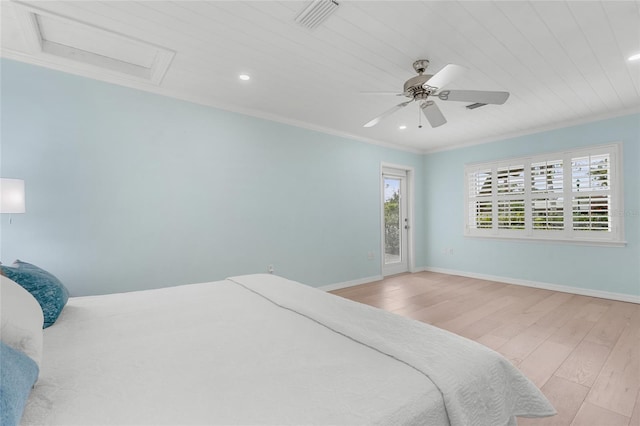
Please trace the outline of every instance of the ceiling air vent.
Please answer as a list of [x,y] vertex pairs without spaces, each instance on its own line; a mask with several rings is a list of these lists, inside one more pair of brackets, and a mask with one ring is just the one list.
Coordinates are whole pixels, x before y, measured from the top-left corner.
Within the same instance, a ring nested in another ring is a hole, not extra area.
[[295,19],[296,22],[305,27],[310,29],[314,29],[327,19],[338,7],[339,3],[334,0],[313,0],[301,11]]
[[474,109],[487,105],[486,103],[472,103],[474,104],[467,105],[466,108],[472,110],[470,109]]

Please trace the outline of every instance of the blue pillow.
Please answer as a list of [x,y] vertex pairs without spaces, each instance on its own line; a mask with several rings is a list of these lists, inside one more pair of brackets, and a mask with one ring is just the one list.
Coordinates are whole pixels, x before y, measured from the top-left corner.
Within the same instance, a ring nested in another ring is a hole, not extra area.
[[18,260],[11,266],[0,265],[0,269],[5,276],[19,284],[32,294],[39,303],[42,309],[44,318],[43,328],[46,328],[54,324],[68,300],[68,292],[64,285],[52,274],[36,266],[29,263]]
[[0,425],[5,426],[14,426],[19,424],[23,413],[26,402],[35,383],[39,373],[38,367],[32,359],[23,353],[14,349],[0,341]]

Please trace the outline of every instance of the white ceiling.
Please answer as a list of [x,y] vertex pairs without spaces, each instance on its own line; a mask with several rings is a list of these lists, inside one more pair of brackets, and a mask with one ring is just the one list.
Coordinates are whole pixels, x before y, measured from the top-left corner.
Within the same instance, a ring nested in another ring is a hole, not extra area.
[[[337,10],[319,27],[311,31],[297,24],[293,19],[309,2],[291,1],[68,1],[21,2],[45,14],[49,12],[135,39],[131,43],[176,52],[160,84],[37,51],[19,18],[22,9],[13,2],[2,1],[2,56],[183,99],[364,140],[425,152],[481,142],[634,111],[640,109],[640,61],[630,62],[626,58],[640,51],[640,1],[341,1]],[[362,93],[368,91],[401,92],[404,81],[413,76],[412,61],[423,58],[430,59],[429,74],[452,62],[467,67],[469,71],[446,88],[508,91],[512,94],[505,105],[466,110],[465,103],[437,101],[449,123],[433,130],[423,118],[423,129],[418,129],[418,104],[412,104],[372,128],[362,128],[363,124],[406,98]],[[241,72],[252,75],[247,83],[237,78]],[[126,43],[117,46],[127,58]]]

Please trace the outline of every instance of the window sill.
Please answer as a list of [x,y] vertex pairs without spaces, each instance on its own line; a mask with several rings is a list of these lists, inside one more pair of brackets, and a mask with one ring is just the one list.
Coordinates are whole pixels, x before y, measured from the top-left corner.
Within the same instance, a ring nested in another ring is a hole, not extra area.
[[559,244],[586,246],[613,247],[626,247],[627,241],[623,240],[619,241],[605,240],[575,239],[550,238],[540,237],[533,237],[529,236],[525,237],[488,235],[473,235],[465,234],[464,238],[499,240],[505,241],[542,243]]

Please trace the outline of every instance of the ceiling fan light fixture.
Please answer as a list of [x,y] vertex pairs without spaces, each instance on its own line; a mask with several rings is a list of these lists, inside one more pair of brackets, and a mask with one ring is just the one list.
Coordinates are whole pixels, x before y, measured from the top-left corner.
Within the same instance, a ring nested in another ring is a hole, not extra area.
[[313,0],[295,17],[295,22],[309,29],[314,29],[322,23],[338,8],[339,4],[336,0]]

